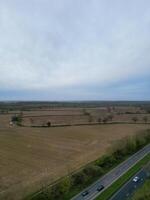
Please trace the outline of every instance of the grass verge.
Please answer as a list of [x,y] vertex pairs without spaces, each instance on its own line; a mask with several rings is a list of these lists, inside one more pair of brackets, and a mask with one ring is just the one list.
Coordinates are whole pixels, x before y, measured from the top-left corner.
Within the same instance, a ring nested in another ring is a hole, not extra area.
[[138,190],[134,195],[132,199],[133,200],[139,200],[143,199],[147,200],[150,199],[150,180],[149,178],[139,190],[138,188]]
[[141,160],[130,169],[122,176],[110,186],[95,199],[98,200],[107,200],[112,197],[113,194],[118,191],[121,187],[122,186],[133,176],[146,164],[150,161],[150,153],[147,155]]

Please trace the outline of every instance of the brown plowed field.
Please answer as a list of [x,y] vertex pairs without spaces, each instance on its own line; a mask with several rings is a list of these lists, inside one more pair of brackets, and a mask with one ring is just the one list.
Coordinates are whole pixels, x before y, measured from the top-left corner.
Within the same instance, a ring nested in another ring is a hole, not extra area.
[[28,194],[33,192],[40,188],[46,184],[51,182],[68,173],[79,168],[88,162],[94,160],[104,154],[113,143],[122,138],[127,136],[131,136],[139,131],[150,127],[150,125],[131,124],[129,125],[107,125],[79,126],[42,128],[16,127],[7,127],[8,122],[5,118],[9,116],[0,117],[1,124],[0,125],[0,199],[9,200],[16,200],[21,199]]

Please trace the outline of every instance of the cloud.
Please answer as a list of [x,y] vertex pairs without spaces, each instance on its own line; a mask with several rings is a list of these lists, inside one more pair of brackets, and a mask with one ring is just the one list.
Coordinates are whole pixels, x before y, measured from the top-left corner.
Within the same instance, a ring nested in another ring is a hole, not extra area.
[[[150,61],[150,42],[149,38],[150,26],[150,2],[147,0],[142,1],[138,0],[127,1],[93,0],[94,1],[86,0],[81,1],[65,0],[37,0],[24,1],[14,0],[13,2],[10,0],[2,0],[0,10],[0,90],[7,91],[33,91],[37,92],[53,90],[63,91],[67,88],[73,88],[77,92],[75,97],[80,97],[81,93],[80,88],[82,88],[82,94],[87,91],[88,95],[85,94],[85,98],[89,98],[93,93],[90,87],[91,84],[95,88],[100,86],[101,92],[105,94],[105,89],[115,83],[119,87],[120,82],[124,80],[127,85],[128,80],[141,76],[150,75],[150,69],[149,65]],[[66,98],[69,96],[64,92]]]

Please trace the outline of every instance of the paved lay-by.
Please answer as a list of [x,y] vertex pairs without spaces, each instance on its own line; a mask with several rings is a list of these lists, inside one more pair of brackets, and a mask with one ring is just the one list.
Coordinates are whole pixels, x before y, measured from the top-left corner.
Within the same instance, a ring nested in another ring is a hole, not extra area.
[[[112,170],[97,181],[83,191],[71,199],[72,200],[91,200],[95,199],[98,195],[108,187],[121,176],[126,172],[134,165],[146,155],[149,153],[150,153],[150,144],[144,147],[144,148],[140,150],[125,161]],[[105,186],[104,187],[101,191],[98,191],[97,188],[101,185]],[[84,197],[83,194],[84,191],[88,191],[88,192]]]
[[117,200],[121,199],[122,200],[126,200],[133,195],[134,191],[138,189],[140,186],[144,184],[144,182],[148,177],[148,176],[145,170],[143,169],[139,171],[136,175],[136,177],[139,179],[133,179],[133,178],[128,181],[117,193],[113,195],[113,197],[109,200]]

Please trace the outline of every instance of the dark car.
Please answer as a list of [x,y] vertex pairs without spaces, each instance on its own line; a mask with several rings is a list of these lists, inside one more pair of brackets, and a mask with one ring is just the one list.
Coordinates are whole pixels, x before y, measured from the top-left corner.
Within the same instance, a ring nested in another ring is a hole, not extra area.
[[105,186],[102,185],[98,186],[97,191],[99,191],[99,192],[105,188],[103,187]]
[[83,192],[82,195],[83,197],[89,194],[89,191],[87,190]]

